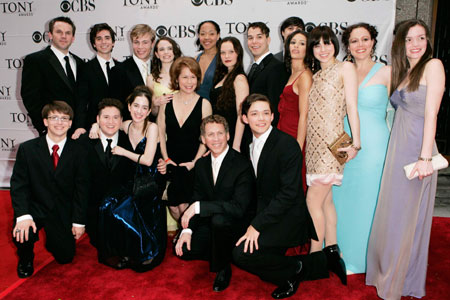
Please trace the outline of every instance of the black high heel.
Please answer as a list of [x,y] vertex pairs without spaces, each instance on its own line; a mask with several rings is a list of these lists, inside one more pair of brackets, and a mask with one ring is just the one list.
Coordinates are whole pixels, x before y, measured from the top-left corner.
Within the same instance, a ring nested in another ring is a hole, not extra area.
[[336,244],[325,247],[323,250],[327,257],[327,261],[328,269],[337,275],[340,279],[343,285],[347,285],[347,279],[346,268],[344,260],[342,259],[340,254],[340,250],[337,244]]

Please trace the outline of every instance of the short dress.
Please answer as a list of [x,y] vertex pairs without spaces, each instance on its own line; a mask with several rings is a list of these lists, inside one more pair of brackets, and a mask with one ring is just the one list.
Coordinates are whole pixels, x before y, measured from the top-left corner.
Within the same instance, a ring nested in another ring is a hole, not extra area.
[[342,181],[344,166],[339,163],[327,147],[327,146],[335,141],[344,131],[343,121],[346,114],[346,106],[344,90],[344,85],[339,73],[342,62],[337,61],[325,69],[319,70],[313,77],[313,82],[309,96],[308,103],[307,135],[306,140],[306,180],[308,186],[317,185],[340,185]]

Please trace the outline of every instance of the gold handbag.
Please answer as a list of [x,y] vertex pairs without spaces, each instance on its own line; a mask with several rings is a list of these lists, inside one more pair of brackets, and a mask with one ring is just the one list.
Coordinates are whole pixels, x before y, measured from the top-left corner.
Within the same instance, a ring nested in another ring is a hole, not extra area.
[[344,131],[334,142],[328,145],[328,149],[330,150],[332,154],[337,160],[341,165],[345,163],[348,157],[347,152],[339,151],[336,149],[343,148],[347,147],[351,145],[352,145],[352,138]]

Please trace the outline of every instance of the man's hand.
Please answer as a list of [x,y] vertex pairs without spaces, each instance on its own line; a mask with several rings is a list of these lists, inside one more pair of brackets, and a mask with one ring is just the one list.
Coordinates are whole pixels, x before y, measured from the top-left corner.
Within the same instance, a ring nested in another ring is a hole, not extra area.
[[253,253],[253,248],[255,248],[255,251],[258,250],[258,239],[260,234],[251,224],[248,228],[246,233],[240,238],[236,244],[238,247],[241,242],[245,241],[244,248],[244,253],[246,253],[248,248],[250,253]]
[[190,219],[195,215],[195,202],[188,207],[183,214],[181,221],[182,228],[184,229],[188,228]]
[[83,235],[85,231],[85,227],[73,226],[72,228],[72,232],[74,237],[76,240],[80,238]]
[[29,235],[29,227],[33,228],[33,232],[36,233],[37,229],[35,222],[31,219],[27,219],[16,223],[16,224],[13,230],[13,236],[16,240],[18,242],[23,243],[24,241],[28,241]]
[[183,249],[183,244],[186,243],[187,248],[190,252],[191,248],[190,249],[191,241],[191,235],[192,234],[184,232],[186,233],[182,233],[180,237],[177,242],[175,249],[176,253],[178,256],[182,256],[183,254],[182,247]]
[[79,128],[77,129],[76,129],[71,138],[74,139],[74,140],[79,138],[80,136],[81,135],[87,132],[86,131],[84,128]]
[[158,160],[157,169],[160,174],[165,175],[167,172],[167,163],[161,158]]
[[179,164],[180,167],[186,167],[188,171],[192,170],[194,168],[195,164],[195,162],[191,161],[190,162],[186,162],[182,163]]

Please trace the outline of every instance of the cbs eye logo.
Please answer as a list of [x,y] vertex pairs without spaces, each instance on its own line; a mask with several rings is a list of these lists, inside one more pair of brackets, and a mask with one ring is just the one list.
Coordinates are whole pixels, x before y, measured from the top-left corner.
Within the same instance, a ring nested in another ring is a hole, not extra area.
[[66,0],[67,1],[62,1],[60,5],[60,8],[62,12],[66,13],[70,11],[71,10],[71,6],[70,2]]
[[191,1],[194,6],[198,6],[202,5],[203,1],[204,0],[191,0]]
[[[167,35],[167,28],[164,26],[158,26],[155,31],[157,36],[160,37],[168,36]],[[195,0],[191,0],[193,1]]]
[[46,31],[42,33],[38,31],[36,31],[32,33],[32,40],[36,43],[41,43],[39,42],[43,41],[48,43],[50,40],[48,36],[48,31]]

